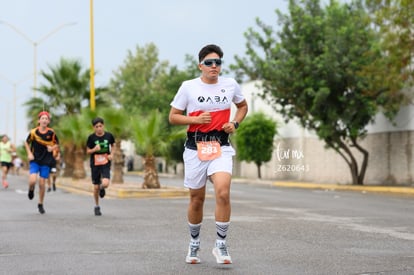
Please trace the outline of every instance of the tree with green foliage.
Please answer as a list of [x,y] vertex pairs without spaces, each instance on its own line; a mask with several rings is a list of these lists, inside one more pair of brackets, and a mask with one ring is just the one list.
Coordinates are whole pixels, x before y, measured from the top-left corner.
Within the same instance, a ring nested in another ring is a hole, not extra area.
[[[353,184],[363,185],[368,162],[369,152],[360,145],[360,141],[366,134],[366,127],[373,119],[383,102],[379,98],[378,93],[386,94],[389,90],[373,91],[372,78],[362,71],[381,56],[378,48],[378,35],[372,28],[370,18],[360,1],[349,3],[343,3],[333,0],[324,8],[318,0],[309,0],[303,1],[289,0],[289,14],[283,14],[277,10],[281,30],[277,33],[270,27],[257,18],[258,32],[251,27],[246,33],[248,59],[236,57],[237,64],[233,67],[238,73],[262,80],[263,95],[286,120],[296,119],[303,127],[316,133],[318,137],[324,141],[327,147],[336,151],[346,162],[350,170]],[[356,152],[361,153],[362,165],[359,164]]]
[[145,188],[151,189],[160,188],[160,184],[156,167],[156,156],[162,154],[166,149],[168,145],[165,141],[167,132],[165,131],[166,125],[163,121],[163,118],[158,110],[154,110],[147,116],[142,116],[133,119],[134,121],[131,126],[133,140],[136,146],[137,153],[143,156],[144,168],[144,181],[142,185]]
[[384,108],[384,112],[389,118],[400,109],[400,105],[412,102],[413,97],[414,75],[414,37],[413,33],[414,27],[414,1],[410,0],[365,0],[373,21],[380,35],[379,47],[382,54],[381,58],[376,59],[367,69],[367,73],[375,77],[374,86],[376,91],[389,90],[384,98],[382,93],[378,96],[382,97]]
[[118,68],[110,82],[110,92],[116,102],[128,113],[148,114],[153,110],[165,106],[168,99],[164,90],[156,88],[160,85],[159,79],[167,74],[168,62],[159,60],[158,54],[158,50],[155,45],[151,43],[143,47],[137,46],[135,52],[129,51],[123,65]]
[[82,179],[86,177],[86,170],[84,164],[86,156],[85,144],[88,136],[91,132],[91,121],[93,117],[88,113],[82,112],[84,113],[69,115],[61,118],[55,130],[60,142],[64,149],[63,158],[65,165],[70,164],[68,170],[65,166],[63,177],[71,177],[74,179]]
[[[48,71],[41,71],[41,75],[46,82],[40,85],[37,89],[40,95],[29,100],[24,104],[28,107],[28,114],[29,118],[35,117],[39,111],[44,109],[49,111],[53,116],[56,123],[62,115],[63,116],[80,113],[82,108],[89,105],[90,95],[90,71],[84,68],[79,60],[61,58],[58,64],[48,66]],[[96,90],[96,104],[100,106],[108,106],[109,102],[105,98],[106,89],[99,86]]]
[[248,116],[239,127],[236,133],[235,138],[236,146],[238,151],[237,155],[237,159],[241,161],[253,162],[257,165],[258,178],[261,178],[261,165],[271,160],[272,154],[274,148],[273,143],[274,137],[277,132],[277,123],[271,119],[266,117],[264,113],[259,112]]
[[[173,97],[183,81],[190,78],[194,78],[199,75],[199,71],[196,65],[197,61],[188,54],[185,58],[186,67],[183,71],[174,66],[169,66],[168,61],[160,61],[158,55],[158,50],[155,45],[151,43],[143,47],[137,46],[135,52],[129,51],[124,62],[114,74],[110,84],[110,94],[116,102],[128,114],[136,114],[140,115],[140,119],[131,123],[134,124],[139,124],[147,119],[144,118],[151,115],[156,109],[160,114],[159,127],[163,127],[163,133],[167,136],[171,137],[175,135],[175,130],[171,128],[168,122],[168,114]],[[175,162],[175,144],[173,143],[161,152],[165,158],[167,163],[167,168],[170,161]],[[141,153],[146,154],[146,152]]]
[[185,58],[186,69],[181,70],[174,66],[169,66],[168,61],[159,60],[158,51],[157,47],[152,42],[143,47],[137,46],[134,53],[129,50],[123,64],[114,72],[114,75],[110,82],[110,94],[117,104],[121,106],[128,113],[136,113],[145,115],[150,113],[155,109],[157,109],[168,117],[169,105],[179,87],[183,81],[199,75],[197,68],[195,59],[188,55]]
[[[71,116],[75,114],[80,114],[83,107],[88,105],[90,97],[90,71],[84,68],[79,60],[61,58],[58,64],[49,66],[47,71],[41,71],[41,75],[47,82],[40,85],[37,89],[40,95],[32,98],[25,103],[28,108],[27,113],[30,123],[29,128],[33,128],[37,122],[37,114],[42,110],[47,110],[51,115],[51,125],[57,132],[60,124],[62,127],[68,126],[59,122],[62,117]],[[76,133],[74,133],[74,144],[69,141],[63,144],[63,148],[65,161],[65,165],[64,176],[71,176],[76,168],[77,177],[83,173],[78,168],[80,167],[74,167],[75,153]],[[96,87],[96,104],[99,106],[108,106],[110,102],[105,99],[106,88]]]
[[184,146],[186,138],[186,129],[184,128],[180,130],[180,133],[172,134],[176,136],[177,137],[170,140],[169,144],[168,149],[165,155],[164,156],[167,164],[166,171],[167,173],[168,171],[168,167],[169,165],[173,165],[174,169],[174,173],[177,174],[177,170],[176,168],[178,163],[183,163],[183,158]]

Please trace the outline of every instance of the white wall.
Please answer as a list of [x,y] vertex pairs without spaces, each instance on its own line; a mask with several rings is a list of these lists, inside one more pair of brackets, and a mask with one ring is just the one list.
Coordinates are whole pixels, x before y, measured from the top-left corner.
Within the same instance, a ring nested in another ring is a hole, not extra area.
[[[337,183],[350,183],[351,179],[349,169],[344,159],[332,149],[326,149],[323,141],[319,140],[315,134],[309,132],[293,121],[285,123],[280,115],[276,113],[272,107],[258,96],[259,90],[257,82],[250,82],[242,85],[242,90],[249,105],[249,115],[255,112],[261,111],[278,122],[278,133],[275,138],[273,155],[271,161],[263,165],[261,170],[263,179],[292,180]],[[366,176],[366,182],[378,184],[389,183],[400,184],[411,183],[414,177],[413,172],[413,154],[414,134],[414,105],[402,108],[395,119],[395,125],[386,119],[383,114],[377,114],[374,123],[367,126],[368,134],[365,140],[361,141],[361,145],[370,152],[368,169]],[[257,167],[253,164],[235,162],[235,176],[257,178]],[[299,167],[309,168],[308,171],[284,172],[277,171],[281,165],[295,165]],[[292,152],[301,152],[304,156],[298,160],[292,157]],[[284,159],[279,158],[281,153],[285,153],[288,157]],[[355,150],[355,157],[360,161],[362,160]],[[404,171],[400,171],[398,167],[402,167]]]

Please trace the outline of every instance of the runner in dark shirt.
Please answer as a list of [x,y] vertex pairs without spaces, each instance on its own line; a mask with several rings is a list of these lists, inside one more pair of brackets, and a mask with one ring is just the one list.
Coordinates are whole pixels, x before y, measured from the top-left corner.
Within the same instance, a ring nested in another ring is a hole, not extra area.
[[95,132],[89,136],[87,140],[87,154],[90,154],[90,162],[92,182],[94,186],[94,191],[95,207],[94,211],[96,216],[102,216],[99,203],[99,197],[102,198],[105,196],[105,189],[109,186],[110,180],[110,172],[112,156],[114,153],[114,146],[115,140],[112,134],[104,130],[104,120],[99,117],[92,120],[92,124]]

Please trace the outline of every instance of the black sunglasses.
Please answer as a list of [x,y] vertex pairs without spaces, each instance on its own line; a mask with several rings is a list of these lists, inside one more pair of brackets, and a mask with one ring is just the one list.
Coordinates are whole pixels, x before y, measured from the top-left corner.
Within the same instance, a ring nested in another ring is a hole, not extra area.
[[207,66],[207,67],[211,67],[213,64],[213,63],[217,66],[221,66],[222,64],[222,60],[220,59],[206,59],[204,60],[199,64],[201,64]]

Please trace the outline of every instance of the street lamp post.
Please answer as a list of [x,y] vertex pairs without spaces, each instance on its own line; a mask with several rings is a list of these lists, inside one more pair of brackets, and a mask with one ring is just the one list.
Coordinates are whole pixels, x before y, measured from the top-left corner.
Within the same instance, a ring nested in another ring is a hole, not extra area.
[[9,27],[21,36],[27,41],[31,44],[33,45],[34,51],[33,63],[34,69],[34,86],[33,84],[34,97],[36,97],[37,79],[37,47],[44,41],[54,34],[61,30],[62,28],[76,24],[76,22],[71,22],[60,25],[38,40],[37,41],[33,40],[27,35],[23,32],[13,25],[5,21],[1,20],[0,19],[0,24],[4,24]]
[[32,75],[29,75],[19,81],[15,82],[12,81],[6,77],[0,74],[0,79],[2,79],[7,82],[11,85],[13,86],[13,123],[14,127],[13,139],[13,143],[16,144],[17,140],[17,117],[16,119],[17,113],[16,107],[17,105],[17,86],[28,80],[31,76]]
[[93,112],[95,109],[95,104],[96,106],[95,99],[95,86],[94,77],[95,73],[94,68],[94,36],[93,15],[93,0],[90,0],[90,63],[91,61],[90,70],[90,108]]

